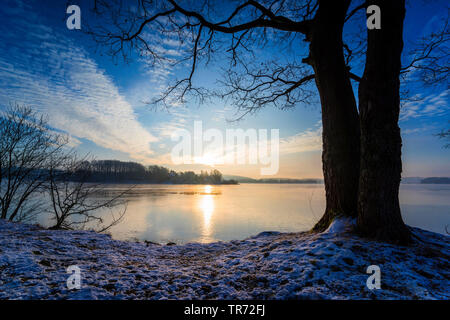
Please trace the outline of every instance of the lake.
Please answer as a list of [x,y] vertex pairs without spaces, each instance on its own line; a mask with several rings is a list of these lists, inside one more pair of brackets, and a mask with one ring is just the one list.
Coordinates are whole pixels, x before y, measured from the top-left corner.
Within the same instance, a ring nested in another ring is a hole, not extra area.
[[[113,238],[124,240],[146,240],[161,243],[174,242],[178,243],[195,242],[204,243],[223,240],[243,239],[264,231],[296,232],[308,230],[319,220],[325,208],[324,186],[320,184],[242,184],[238,185],[137,185],[126,198],[128,201],[127,212],[122,222],[109,230]],[[445,233],[445,226],[450,224],[450,185],[402,184],[400,192],[400,199],[403,218],[407,224],[440,233]],[[126,189],[125,185],[112,185],[107,188],[114,192]]]

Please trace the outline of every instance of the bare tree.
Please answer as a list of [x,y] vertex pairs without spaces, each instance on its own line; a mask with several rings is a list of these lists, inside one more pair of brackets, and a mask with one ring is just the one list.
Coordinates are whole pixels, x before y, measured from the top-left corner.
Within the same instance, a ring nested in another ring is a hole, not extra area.
[[[41,197],[46,194],[50,195],[51,212],[55,221],[53,228],[78,229],[95,225],[98,231],[104,231],[121,221],[126,209],[126,202],[121,199],[128,190],[112,196],[107,196],[102,185],[88,184],[86,180],[90,171],[88,167],[89,163],[83,159],[78,159],[74,153],[68,149],[68,139],[66,135],[56,132],[50,128],[45,117],[39,115],[29,107],[17,105],[12,105],[0,114],[0,218],[12,221],[32,221],[38,213],[43,212],[46,204]],[[100,215],[100,209],[110,210],[110,215]],[[124,207],[114,214],[111,210],[119,206]],[[103,194],[103,200],[96,200],[95,195],[99,196]],[[108,220],[104,224],[105,216]]]
[[[406,230],[400,215],[398,200],[398,185],[401,169],[401,138],[399,141],[397,93],[371,85],[374,80],[384,81],[376,70],[384,70],[387,66],[379,63],[388,62],[389,69],[385,75],[394,90],[399,91],[398,76],[414,69],[421,69],[429,83],[445,78],[447,64],[438,64],[436,74],[423,66],[436,63],[435,57],[444,62],[446,51],[439,51],[443,43],[438,34],[434,36],[436,45],[420,47],[409,65],[403,67],[399,64],[403,46],[402,39],[404,0],[387,1],[267,0],[248,0],[224,2],[215,1],[137,0],[133,2],[94,0],[94,11],[100,18],[98,26],[93,26],[90,31],[97,43],[115,57],[120,55],[126,60],[136,51],[154,66],[176,66],[191,63],[186,77],[175,80],[153,103],[168,106],[175,101],[182,102],[188,97],[203,101],[211,94],[207,89],[194,86],[194,78],[201,66],[207,66],[215,59],[227,57],[229,62],[224,70],[223,90],[212,95],[230,99],[244,115],[268,106],[274,106],[283,109],[310,102],[316,87],[319,94],[322,109],[323,143],[322,161],[326,194],[326,212],[315,227],[315,231],[325,230],[336,216],[355,217],[380,211],[376,208],[385,195],[385,214],[369,214],[370,218],[359,218],[359,227],[363,234],[378,237],[385,240],[405,242],[407,232],[373,232],[372,227],[380,231],[390,223],[389,230]],[[401,20],[390,19],[384,29],[370,31],[371,41],[363,37],[349,44],[343,34],[344,26],[358,16],[360,25],[366,26],[365,10],[372,4],[380,6],[383,13],[391,9],[400,14]],[[359,101],[365,111],[370,110],[371,98],[375,93],[383,95],[380,99],[389,103],[378,111],[388,113],[372,117],[368,112],[360,118],[351,81],[365,86],[359,89]],[[383,150],[390,150],[391,159],[384,159],[392,166],[393,179],[385,179],[374,159],[382,154]],[[164,41],[178,41],[178,56],[172,56],[160,45]],[[364,76],[355,75],[351,69],[365,58],[369,61]],[[382,136],[383,148],[371,149],[370,144],[378,133]],[[384,52],[381,59],[374,58],[374,50],[385,50],[394,54],[392,62]],[[265,54],[276,47],[279,54],[275,59],[266,59]],[[376,127],[374,118],[386,121],[386,132]],[[379,37],[384,37],[395,46],[391,48],[380,45]],[[378,178],[375,191],[367,187],[370,180]],[[370,201],[370,193],[384,190],[377,197],[378,201]],[[293,50],[290,58],[280,54],[283,50]],[[365,196],[358,195],[362,184]],[[361,171],[370,171],[364,175],[360,178]],[[395,2],[395,7],[390,6],[389,2]],[[393,194],[388,197],[386,189]],[[391,38],[386,32],[392,32]],[[302,45],[302,41],[310,45]]]
[[[54,162],[49,169],[49,174],[47,188],[51,204],[49,211],[55,223],[50,229],[81,229],[90,228],[102,233],[120,222],[126,213],[127,203],[122,197],[132,189],[128,189],[110,196],[103,184],[87,183],[91,172],[90,167],[90,163],[84,159],[78,159],[75,153],[71,152]],[[105,213],[105,209],[109,214]]]
[[[327,203],[326,213],[314,230],[324,230],[337,215],[356,216],[359,169],[359,125],[357,108],[350,80],[351,73],[346,63],[350,60],[344,50],[342,36],[343,24],[363,6],[348,12],[351,0],[339,1],[251,1],[230,2],[230,8],[215,1],[186,1],[181,4],[175,0],[157,1],[138,0],[133,4],[126,5],[121,2],[96,0],[95,11],[102,19],[99,26],[91,26],[90,31],[96,41],[113,56],[121,55],[126,61],[135,50],[146,58],[152,66],[168,64],[172,66],[190,62],[190,71],[186,77],[177,80],[152,102],[168,106],[174,101],[184,102],[187,96],[202,101],[208,96],[209,90],[193,86],[193,78],[201,63],[208,65],[215,57],[215,53],[222,52],[229,58],[229,66],[224,72],[225,90],[212,95],[231,99],[241,112],[242,116],[268,106],[273,106],[283,109],[302,103],[308,103],[314,92],[313,80],[319,92],[322,108],[323,138],[323,166]],[[277,62],[273,59],[265,61],[258,58],[258,49],[265,50],[271,43],[268,32],[276,45],[287,49],[292,44],[295,48],[302,39],[311,44],[309,48],[303,45],[299,47],[299,58]],[[165,50],[161,50],[161,39],[155,39],[155,35],[180,42],[178,50],[183,56],[177,59],[170,58]]]
[[370,4],[378,5],[383,13],[383,27],[379,30],[368,30],[368,44],[365,68],[359,88],[359,101],[361,132],[361,166],[358,205],[358,229],[365,235],[395,242],[406,243],[410,242],[410,232],[403,222],[400,210],[398,195],[402,169],[401,154],[402,141],[398,124],[400,108],[400,82],[401,60],[403,45],[403,22],[405,15],[405,0],[369,0]]
[[47,169],[52,158],[58,158],[62,153],[62,149],[67,143],[67,137],[51,130],[48,126],[46,119],[32,111],[28,106],[12,105],[0,114],[0,218],[11,220],[27,220],[37,213],[36,208],[37,201],[33,198],[37,193],[43,191],[43,187],[48,178],[48,173]]

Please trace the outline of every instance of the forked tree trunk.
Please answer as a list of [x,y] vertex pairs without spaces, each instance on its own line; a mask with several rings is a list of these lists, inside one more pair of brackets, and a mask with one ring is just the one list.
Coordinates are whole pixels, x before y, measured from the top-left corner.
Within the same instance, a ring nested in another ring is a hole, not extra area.
[[362,235],[396,243],[408,243],[410,239],[410,232],[402,220],[398,198],[402,167],[401,158],[401,150],[402,142],[398,124],[400,105],[399,88],[400,84],[399,77],[401,65],[401,54],[403,47],[402,33],[405,10],[405,0],[373,0],[368,2],[379,6],[381,10],[381,30],[368,30],[368,44],[365,70],[359,88],[359,98],[361,137],[361,169],[359,190],[357,226]]
[[319,1],[319,7],[308,36],[310,43],[310,56],[307,60],[315,70],[315,79],[321,100],[323,133],[323,151],[322,155],[323,169],[326,197],[326,210],[322,218],[314,227],[312,231],[322,231],[326,229],[336,216],[346,216],[357,217],[357,198],[359,175],[359,149],[360,145],[359,134],[359,121],[356,103],[344,57],[342,35],[345,17],[351,0],[329,1]]

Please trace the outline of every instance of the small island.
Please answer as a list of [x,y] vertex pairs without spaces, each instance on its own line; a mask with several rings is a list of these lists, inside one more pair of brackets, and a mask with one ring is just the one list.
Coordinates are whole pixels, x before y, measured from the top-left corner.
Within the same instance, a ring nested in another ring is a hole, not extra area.
[[99,183],[154,184],[209,184],[213,185],[228,184],[238,184],[238,181],[231,179],[225,179],[219,170],[213,169],[209,171],[203,170],[198,174],[193,171],[189,171],[177,172],[162,166],[155,165],[145,166],[136,162],[127,162],[116,160],[94,160],[90,161],[86,161],[81,165],[77,167],[77,172],[70,178],[76,181],[82,180],[85,182]]

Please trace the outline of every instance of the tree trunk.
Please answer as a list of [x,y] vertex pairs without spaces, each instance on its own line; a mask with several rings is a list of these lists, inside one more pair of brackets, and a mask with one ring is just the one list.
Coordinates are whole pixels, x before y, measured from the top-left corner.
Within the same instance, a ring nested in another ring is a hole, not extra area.
[[345,17],[351,0],[343,1],[320,1],[318,10],[307,38],[310,43],[310,56],[306,61],[314,67],[316,84],[319,91],[322,109],[323,141],[323,151],[322,155],[323,169],[326,197],[326,211],[320,221],[314,226],[313,231],[322,231],[326,229],[336,216],[342,216],[357,217],[357,200],[359,173],[359,149],[360,145],[359,136],[359,121],[356,103],[344,57],[342,35]]
[[358,211],[357,226],[362,235],[385,241],[405,244],[410,241],[410,232],[403,222],[401,215],[398,196],[402,170],[401,155],[402,142],[398,123],[400,107],[400,100],[399,91],[400,83],[399,79],[401,64],[403,22],[405,13],[405,0],[373,0],[368,2],[379,6],[381,10],[381,29],[368,30],[368,44],[365,70],[359,88],[360,125],[361,129],[361,170],[359,186]]

